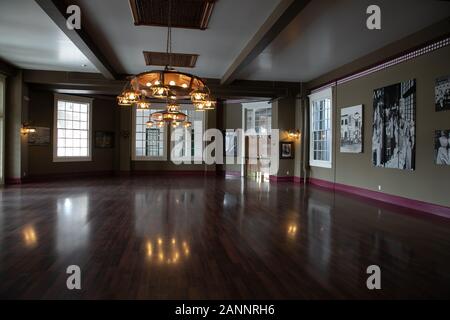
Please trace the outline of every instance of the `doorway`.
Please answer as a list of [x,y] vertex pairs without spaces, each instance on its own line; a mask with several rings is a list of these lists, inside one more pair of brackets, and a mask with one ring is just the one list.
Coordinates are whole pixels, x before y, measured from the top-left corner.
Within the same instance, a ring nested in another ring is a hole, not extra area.
[[272,105],[268,102],[256,102],[252,103],[243,103],[243,109],[244,139],[244,147],[243,176],[262,181],[269,180],[270,166],[270,161],[271,149],[270,151],[271,141],[272,113]]

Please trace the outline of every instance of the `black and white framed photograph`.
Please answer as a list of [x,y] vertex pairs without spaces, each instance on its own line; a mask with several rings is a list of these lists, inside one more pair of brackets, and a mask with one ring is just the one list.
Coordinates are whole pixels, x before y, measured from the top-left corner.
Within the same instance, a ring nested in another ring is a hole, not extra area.
[[114,140],[115,135],[114,132],[102,131],[96,131],[95,134],[95,148],[105,149],[114,148]]
[[363,105],[357,105],[351,107],[341,108],[341,129],[340,148],[340,152],[345,153],[361,153],[363,149]]
[[434,149],[435,153],[435,163],[438,165],[450,165],[450,129],[446,130],[439,130],[435,131],[435,145]]
[[374,110],[373,117],[372,156],[373,165],[378,167],[393,168],[405,170],[415,170],[415,119],[416,97],[416,80],[410,80],[374,90],[373,97],[373,106]]
[[294,157],[294,147],[293,142],[280,142],[280,159],[293,159]]
[[50,144],[51,129],[47,127],[35,127],[35,132],[29,133],[28,136],[28,144],[31,146],[49,146]]
[[445,76],[437,79],[436,78],[435,89],[435,110],[438,111],[450,110],[450,76]]

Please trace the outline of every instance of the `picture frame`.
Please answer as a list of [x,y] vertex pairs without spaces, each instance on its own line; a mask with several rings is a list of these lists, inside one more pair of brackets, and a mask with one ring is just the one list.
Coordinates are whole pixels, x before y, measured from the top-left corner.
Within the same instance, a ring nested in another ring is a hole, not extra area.
[[443,166],[450,166],[450,129],[446,130],[435,130],[434,139],[434,161],[436,165]]
[[438,112],[443,111],[450,110],[450,75],[446,76],[444,76],[440,77],[435,80],[435,111]]
[[373,91],[372,153],[372,163],[376,167],[415,171],[415,154],[416,146],[415,142],[416,110],[416,80],[413,79],[376,89]]
[[28,136],[28,145],[33,146],[48,146],[50,145],[51,137],[51,129],[48,127],[35,127],[35,132],[29,133]]
[[280,159],[294,159],[294,143],[290,141],[284,141],[280,142]]
[[363,143],[364,139],[363,132],[363,125],[364,121],[363,106],[362,104],[353,106],[347,107],[341,109],[340,130],[340,153],[363,153]]
[[95,134],[94,138],[94,142],[95,148],[104,149],[109,149],[114,148],[115,144],[115,134],[114,132],[106,131],[96,131]]

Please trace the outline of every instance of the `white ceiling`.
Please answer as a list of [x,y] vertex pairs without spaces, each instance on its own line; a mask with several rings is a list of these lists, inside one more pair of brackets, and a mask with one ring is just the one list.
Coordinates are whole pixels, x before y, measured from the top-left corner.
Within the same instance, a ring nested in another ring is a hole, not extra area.
[[96,68],[87,59],[79,50],[53,22],[42,9],[38,6],[34,0],[0,0],[0,57],[9,62],[23,69],[49,70],[66,71],[97,72]]
[[[313,79],[374,51],[388,44],[403,38],[449,16],[450,16],[450,1],[425,0],[313,0],[263,52],[245,69],[241,72],[238,78],[255,80],[286,81],[309,81]],[[371,4],[378,4],[381,10],[382,30],[371,31],[366,28],[366,9]]]
[[[240,79],[279,81],[308,81],[450,16],[450,2],[434,0],[340,0],[313,0],[252,63],[239,74]],[[95,68],[33,0],[0,0],[0,57],[24,69],[97,72]],[[173,28],[173,52],[200,54],[196,68],[183,70],[203,77],[220,78],[281,0],[218,0],[212,15],[209,27],[206,31]],[[72,0],[70,4],[79,4],[82,9],[82,25],[118,73],[135,74],[151,68],[146,67],[142,51],[165,51],[166,28],[134,25],[128,0]],[[370,31],[365,27],[367,6],[374,3],[380,4],[382,11],[382,31]]]
[[[272,12],[280,0],[220,0],[216,2],[207,31],[175,28],[172,30],[173,52],[199,54],[196,69],[184,69],[184,71],[191,72],[203,77],[220,78],[235,58]],[[108,58],[118,73],[136,74],[151,68],[146,66],[142,51],[155,51],[164,52],[166,48],[166,40],[167,28],[144,26],[135,26],[133,20],[128,0],[74,0],[70,3],[79,4],[84,15],[83,21],[100,50],[108,53]]]

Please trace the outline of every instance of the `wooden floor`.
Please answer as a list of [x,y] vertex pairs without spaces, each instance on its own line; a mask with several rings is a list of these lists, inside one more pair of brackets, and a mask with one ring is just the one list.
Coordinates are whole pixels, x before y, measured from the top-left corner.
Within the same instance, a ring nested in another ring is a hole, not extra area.
[[[312,187],[305,188],[291,183],[262,183],[238,178],[168,177],[155,177],[90,179],[28,184],[0,189],[0,298],[75,299],[242,299],[445,298],[450,298],[450,221],[365,199]],[[66,267],[77,264],[82,270],[82,291],[69,291],[66,287]],[[373,264],[380,265],[382,290],[370,292],[366,287],[366,268]]]

